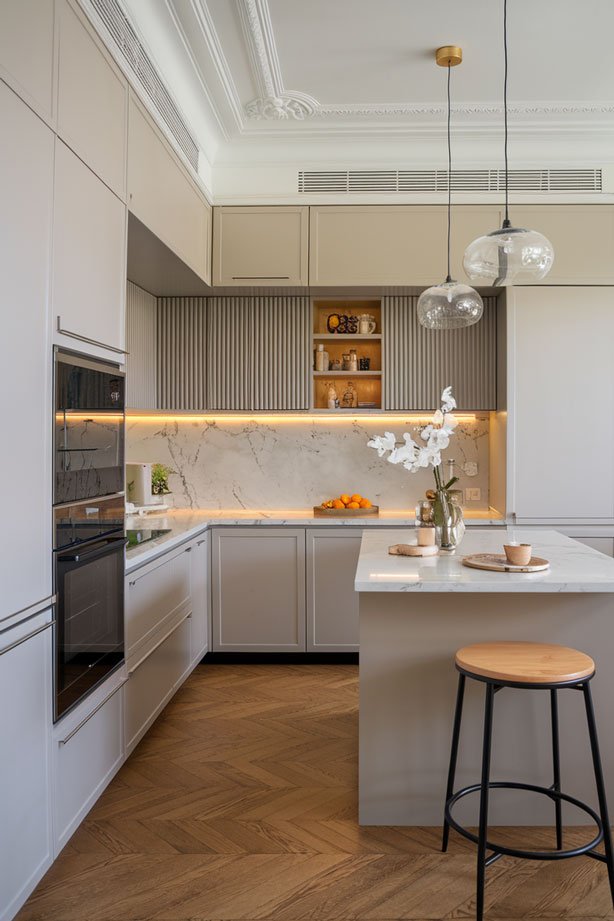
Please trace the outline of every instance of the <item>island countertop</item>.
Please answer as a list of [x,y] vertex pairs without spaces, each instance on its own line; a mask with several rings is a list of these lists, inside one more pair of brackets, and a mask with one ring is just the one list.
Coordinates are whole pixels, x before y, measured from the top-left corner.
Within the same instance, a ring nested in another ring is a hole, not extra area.
[[[416,543],[415,528],[364,531],[354,588],[359,592],[406,592],[431,593],[436,592],[495,593],[614,593],[614,560],[554,530],[524,529],[523,528],[468,530],[455,553],[419,558],[389,555],[388,548],[396,543]],[[534,555],[550,560],[550,569],[533,573],[507,573],[479,570],[463,566],[462,557],[477,553],[503,553],[503,544],[510,540],[532,543]]]

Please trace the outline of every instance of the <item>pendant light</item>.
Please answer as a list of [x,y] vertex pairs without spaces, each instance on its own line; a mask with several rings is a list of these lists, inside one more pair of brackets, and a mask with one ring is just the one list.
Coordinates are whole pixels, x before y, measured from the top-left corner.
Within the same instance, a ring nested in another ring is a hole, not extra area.
[[417,306],[418,319],[421,325],[430,329],[453,329],[471,326],[479,321],[483,313],[483,302],[479,294],[471,287],[453,280],[450,273],[452,173],[450,124],[451,120],[450,85],[451,68],[462,62],[462,49],[455,46],[446,46],[436,50],[436,64],[447,68],[447,136],[448,158],[448,197],[447,220],[447,274],[445,282],[427,289],[420,295]]
[[508,124],[507,88],[508,78],[507,7],[507,0],[503,0],[504,89],[504,144],[505,166],[505,217],[501,228],[475,240],[466,249],[463,261],[464,270],[472,281],[495,286],[507,286],[519,283],[534,283],[544,278],[551,269],[554,259],[554,250],[549,240],[539,232],[513,227],[509,218]]

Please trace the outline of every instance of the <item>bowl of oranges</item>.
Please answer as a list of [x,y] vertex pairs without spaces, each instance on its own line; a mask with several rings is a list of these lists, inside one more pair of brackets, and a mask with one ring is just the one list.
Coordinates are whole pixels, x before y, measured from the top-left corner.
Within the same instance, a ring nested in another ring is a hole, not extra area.
[[344,493],[336,497],[325,501],[319,506],[314,506],[314,517],[354,517],[377,516],[379,513],[379,507],[372,504],[370,500],[358,493]]

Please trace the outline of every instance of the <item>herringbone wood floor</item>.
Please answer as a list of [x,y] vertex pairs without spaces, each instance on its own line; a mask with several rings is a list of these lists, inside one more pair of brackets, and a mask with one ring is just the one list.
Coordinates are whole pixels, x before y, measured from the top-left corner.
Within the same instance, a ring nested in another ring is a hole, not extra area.
[[[108,788],[18,916],[19,921],[196,921],[200,919],[297,921],[473,918],[475,860],[472,846],[453,834],[449,854],[439,853],[440,829],[418,828],[359,828],[356,820],[357,746],[357,669],[352,666],[296,666],[244,665],[199,667],[189,679]],[[613,918],[605,867],[587,858],[556,863],[536,863],[504,858],[488,869],[487,921],[519,921],[523,919],[573,919],[577,921]],[[551,847],[552,830],[515,830],[516,841]],[[585,839],[577,829],[566,836],[566,845]],[[499,841],[511,835],[498,830]]]

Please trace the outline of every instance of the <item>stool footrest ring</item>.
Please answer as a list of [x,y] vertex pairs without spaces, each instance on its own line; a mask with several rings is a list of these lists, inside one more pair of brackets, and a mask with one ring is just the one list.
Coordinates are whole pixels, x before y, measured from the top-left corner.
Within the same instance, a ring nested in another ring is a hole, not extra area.
[[[589,842],[576,848],[566,850],[536,851],[510,847],[489,841],[486,842],[486,848],[494,853],[486,861],[492,863],[497,857],[502,855],[535,860],[557,860],[580,856],[585,854],[596,859],[604,861],[605,857],[593,850],[603,839],[604,835],[603,825],[599,816],[591,807],[570,795],[559,792],[547,787],[516,782],[489,782],[488,790],[499,789],[523,790],[543,794],[555,802],[565,802],[575,806],[587,814],[597,826],[597,835]],[[481,784],[475,784],[458,790],[447,801],[445,807],[445,819],[461,836],[477,844],[479,843],[478,836],[469,831],[454,819],[451,811],[454,805],[463,797],[481,790]]]

